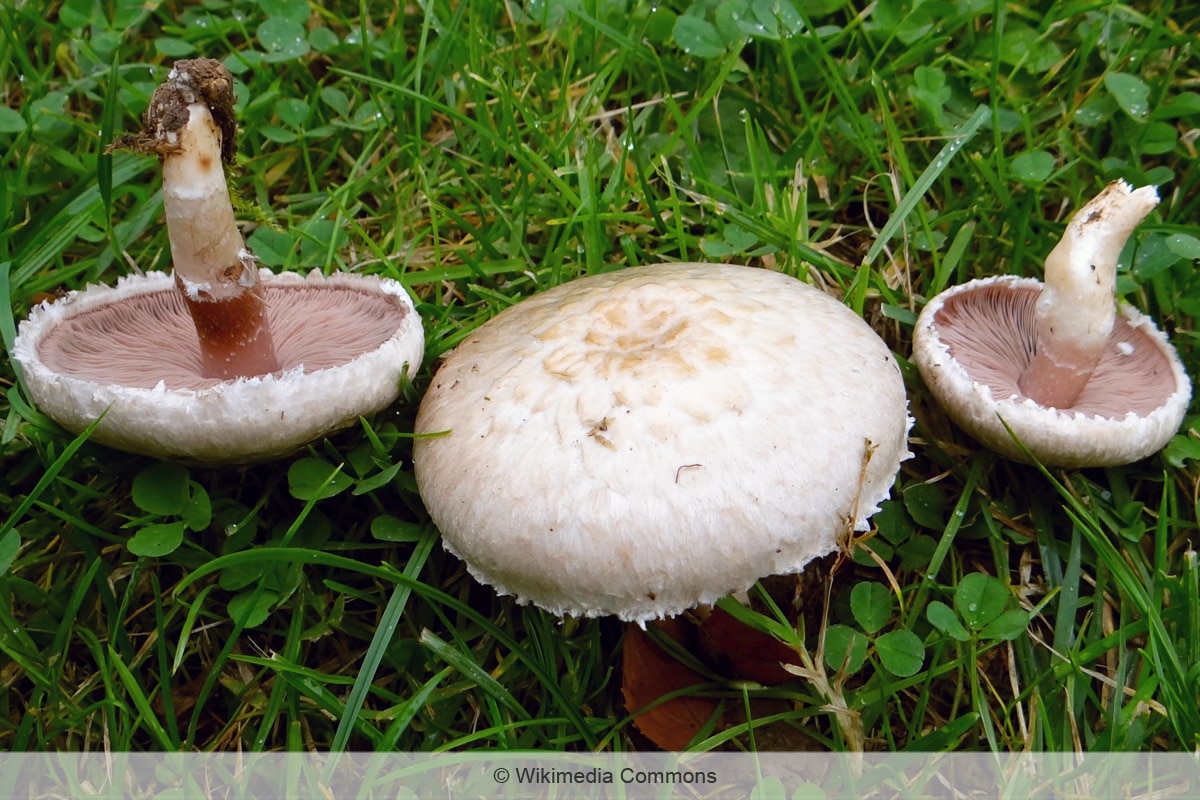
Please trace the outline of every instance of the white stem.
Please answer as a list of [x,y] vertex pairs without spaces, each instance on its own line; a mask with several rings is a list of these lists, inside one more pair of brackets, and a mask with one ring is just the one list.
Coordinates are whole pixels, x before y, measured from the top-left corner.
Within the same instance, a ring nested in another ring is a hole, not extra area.
[[188,118],[186,124],[162,135],[178,147],[163,156],[163,196],[175,277],[196,328],[199,341],[201,369],[206,376],[225,380],[276,373],[280,367],[267,321],[264,297],[260,289],[256,263],[237,227],[225,177],[222,159],[222,134],[207,104],[192,102],[187,106]]
[[165,156],[163,162],[163,195],[174,269],[185,291],[192,299],[223,300],[239,297],[258,282],[257,270],[236,224],[221,159],[221,133],[208,107],[199,102],[188,105],[189,116],[187,124],[169,135],[178,137],[179,150]]
[[1114,181],[1078,211],[1067,226],[1064,235],[1046,259],[1044,287],[1036,305],[1037,346],[1034,359],[1018,382],[1022,393],[1047,407],[1068,408],[1075,403],[1103,354],[1116,319],[1115,286],[1117,259],[1133,230],[1157,204],[1159,198],[1153,185],[1134,190],[1123,181]]

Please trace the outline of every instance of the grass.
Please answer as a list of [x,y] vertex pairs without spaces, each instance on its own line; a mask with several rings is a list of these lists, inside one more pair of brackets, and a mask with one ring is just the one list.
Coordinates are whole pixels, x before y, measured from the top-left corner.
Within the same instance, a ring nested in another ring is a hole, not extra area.
[[1195,4],[1044,3],[736,0],[670,3],[552,0],[527,4],[422,2],[400,8],[335,2],[212,0],[199,4],[69,0],[50,8],[13,2],[0,7],[0,291],[12,299],[0,322],[6,348],[30,306],[47,295],[169,264],[154,163],[102,149],[115,134],[131,129],[169,62],[196,54],[224,58],[239,78],[242,146],[235,179],[254,250],[273,268],[365,271],[400,279],[415,295],[427,329],[427,359],[403,403],[288,460],[241,470],[186,468],[108,450],[66,433],[32,407],[10,362],[0,363],[3,477],[0,481],[0,745],[2,749],[622,749],[648,747],[621,701],[620,625],[611,620],[558,620],[477,586],[441,547],[416,494],[409,457],[413,408],[439,357],[482,322],[525,296],[587,273],[668,260],[721,260],[776,268],[836,291],[883,336],[903,363],[917,427],[892,499],[837,570],[824,647],[768,601],[735,614],[808,654],[807,675],[775,688],[715,678],[699,688],[738,718],[700,731],[694,749],[757,747],[779,729],[824,748],[854,745],[826,703],[840,697],[868,749],[1194,750],[1200,743],[1200,565],[1195,549],[1200,447],[1189,429],[1162,454],[1128,467],[1062,472],[1015,465],[984,453],[937,412],[907,359],[914,316],[934,292],[976,276],[1038,273],[1069,212],[1114,178],[1162,185],[1163,204],[1139,232],[1120,273],[1120,293],[1165,326],[1196,375],[1195,318],[1200,311],[1200,176],[1194,168],[1200,103]]

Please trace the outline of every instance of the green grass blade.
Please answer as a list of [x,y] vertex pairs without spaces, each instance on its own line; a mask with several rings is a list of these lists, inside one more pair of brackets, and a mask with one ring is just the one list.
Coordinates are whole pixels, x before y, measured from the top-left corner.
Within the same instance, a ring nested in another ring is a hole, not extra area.
[[[397,586],[393,591],[375,634],[365,655],[357,677],[346,702],[346,706],[330,747],[332,753],[342,752],[346,747],[364,702],[369,692],[377,671],[402,615],[412,590],[410,586]],[[415,582],[424,568],[429,555],[438,539],[438,534],[432,526],[428,526],[406,564],[404,575]]]
[[29,509],[53,483],[60,472],[89,438],[101,422],[103,417],[96,420],[70,442],[64,450],[46,470],[29,494],[25,496],[0,527],[0,537],[4,536],[22,520]]
[[900,230],[910,215],[935,182],[949,166],[953,158],[992,116],[992,110],[980,104],[964,123],[950,135],[948,142],[921,174],[910,189],[905,194],[879,233],[864,259],[863,264],[871,264]]
[[140,720],[156,742],[158,748],[165,751],[177,751],[180,743],[172,740],[156,715],[138,680],[121,658],[120,654],[113,648],[107,648],[107,663],[114,670],[140,715]]

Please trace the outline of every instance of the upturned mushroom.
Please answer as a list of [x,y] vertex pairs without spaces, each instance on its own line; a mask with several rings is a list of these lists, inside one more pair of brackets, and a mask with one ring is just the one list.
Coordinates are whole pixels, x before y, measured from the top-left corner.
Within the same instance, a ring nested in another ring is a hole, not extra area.
[[179,61],[152,97],[141,134],[121,138],[117,145],[159,156],[163,169],[163,195],[174,273],[122,278],[115,287],[92,286],[35,309],[22,324],[13,351],[33,400],[44,412],[75,433],[101,418],[92,440],[146,455],[204,463],[249,462],[280,456],[396,400],[404,374],[418,368],[425,348],[421,321],[403,287],[396,281],[353,275],[275,275],[259,269],[236,224],[222,165],[234,156],[233,77],[220,63],[209,58]]
[[930,391],[955,422],[980,443],[1011,459],[1061,467],[1111,466],[1139,460],[1161,449],[1178,429],[1190,400],[1191,384],[1173,347],[1149,318],[1128,305],[1117,306],[1115,291],[1117,260],[1130,234],[1159,201],[1154,186],[1133,189],[1121,180],[1111,184],[1076,213],[1045,263],[1045,281],[1007,276],[975,280],[943,292],[928,303],[917,320],[912,355]]
[[463,559],[473,576],[497,590],[560,615],[613,615],[636,622],[668,616],[746,589],[764,576],[798,572],[811,560],[835,551],[853,529],[862,530],[887,494],[907,450],[907,400],[899,369],[886,345],[863,320],[833,298],[787,275],[745,267],[682,263],[638,267],[579,279],[524,300],[480,326],[442,363],[417,412],[414,464],[418,488],[448,550]]

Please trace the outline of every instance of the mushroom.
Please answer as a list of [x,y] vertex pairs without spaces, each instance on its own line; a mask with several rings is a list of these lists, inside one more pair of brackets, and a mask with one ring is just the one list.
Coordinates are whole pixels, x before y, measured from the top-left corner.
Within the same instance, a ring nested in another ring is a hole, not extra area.
[[101,418],[91,440],[114,447],[160,458],[212,464],[254,462],[281,456],[395,401],[405,372],[418,368],[423,354],[423,333],[410,299],[399,282],[355,275],[273,274],[261,269],[261,289],[281,368],[279,372],[228,380],[204,376],[195,328],[173,277],[159,271],[121,279],[115,287],[93,286],[36,309],[21,325],[12,355],[22,365],[26,386],[39,409],[75,433]]
[[954,421],[979,442],[1008,458],[1025,462],[1031,457],[1049,467],[1109,466],[1133,462],[1161,449],[1178,429],[1190,399],[1191,385],[1176,352],[1150,319],[1129,305],[1118,308],[1114,298],[1117,260],[1131,232],[1159,201],[1152,185],[1135,190],[1121,180],[1111,184],[1074,214],[1061,240],[1046,258],[1044,284],[1034,279],[1004,276],[975,280],[943,292],[930,301],[919,316],[914,334],[913,357],[929,389]]
[[579,279],[524,300],[480,326],[442,363],[421,403],[415,426],[414,467],[420,494],[447,547],[482,582],[560,615],[615,615],[626,621],[644,622],[745,590],[761,577],[799,572],[809,561],[835,551],[852,529],[862,530],[887,494],[907,452],[909,420],[903,380],[889,349],[867,324],[837,300],[787,275],[748,267],[684,263],[638,267]]
[[425,343],[420,319],[401,283],[357,275],[274,275],[258,268],[236,225],[222,164],[234,157],[233,76],[215,59],[179,61],[151,99],[141,134],[121,138],[119,145],[160,156],[163,167],[163,194],[174,272],[122,278],[115,287],[92,286],[36,308],[22,324],[13,351],[32,399],[44,412],[75,433],[99,419],[93,441],[152,456],[203,463],[252,462],[279,456],[395,401],[404,374],[419,367]]

